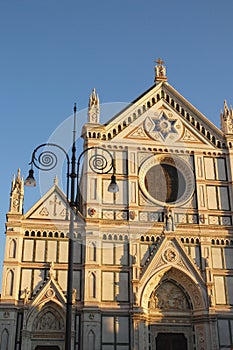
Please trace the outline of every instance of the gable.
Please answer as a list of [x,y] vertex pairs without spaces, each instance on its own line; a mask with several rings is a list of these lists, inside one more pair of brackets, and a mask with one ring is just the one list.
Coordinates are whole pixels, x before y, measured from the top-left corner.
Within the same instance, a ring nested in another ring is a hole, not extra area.
[[67,215],[68,215],[66,198],[64,194],[58,187],[59,186],[54,185],[32,208],[25,214],[25,218],[28,219],[40,219],[59,220],[63,220],[68,219]]
[[188,146],[189,142],[193,146],[207,145],[213,147],[210,141],[206,139],[203,135],[189,125],[186,120],[180,117],[178,113],[170,108],[164,101],[160,101],[157,105],[153,107],[142,115],[136,122],[134,122],[129,126],[120,134],[116,136],[115,140],[121,139],[126,140],[129,142],[139,142],[148,144],[170,146],[174,145],[183,147]]
[[33,300],[31,304],[32,306],[36,306],[40,304],[44,304],[50,301],[52,301],[64,307],[66,303],[66,299],[62,290],[57,281],[52,277],[53,278],[50,278],[46,281],[44,283],[38,291]]
[[[154,86],[130,105],[111,120],[105,126],[104,134],[101,139],[115,141],[127,139],[127,141],[140,140],[155,142],[164,144],[177,142],[178,141],[194,144],[201,144],[208,145],[213,148],[225,148],[224,137],[222,132],[173,88],[168,83],[164,82]],[[166,134],[166,130],[159,133],[157,129],[164,127],[166,120],[169,124],[170,132]],[[167,119],[160,121],[163,111]]]
[[178,241],[175,237],[164,237],[159,246],[154,251],[150,258],[146,263],[142,269],[141,280],[141,284],[145,283],[156,271],[165,270],[170,267],[175,267],[181,270],[197,283],[201,284],[204,282],[200,272],[197,266],[191,258],[187,254]]
[[175,281],[184,286],[183,287],[187,292],[192,301],[194,308],[202,308],[206,304],[207,298],[206,294],[205,281],[204,281],[200,271],[191,258],[186,252],[175,237],[176,236],[166,235],[161,240],[157,247],[155,247],[145,264],[142,268],[140,278],[138,282],[138,297],[141,301],[141,305],[146,309],[148,307],[148,303],[153,291],[162,281]]

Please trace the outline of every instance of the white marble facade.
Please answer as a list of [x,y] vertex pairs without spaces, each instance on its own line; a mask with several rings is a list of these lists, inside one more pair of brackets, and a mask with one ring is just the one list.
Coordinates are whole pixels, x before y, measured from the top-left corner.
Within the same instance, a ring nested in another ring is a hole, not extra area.
[[[111,174],[95,174],[89,162],[95,151],[90,151],[84,161],[80,185],[82,194],[82,215],[75,221],[75,236],[72,341],[73,350],[143,350],[181,349],[194,350],[224,350],[233,348],[233,259],[232,200],[233,136],[230,128],[232,113],[225,102],[221,115],[222,131],[210,122],[167,82],[166,71],[162,60],[157,60],[155,84],[128,107],[105,125],[100,124],[101,113],[98,96],[94,89],[91,95],[87,123],[83,126],[82,133],[85,147],[98,146],[110,152],[115,159],[116,177],[120,192],[114,194],[107,191]],[[68,243],[69,222],[66,218],[66,197],[56,184],[28,211],[23,214],[24,185],[19,171],[17,177],[13,179],[6,225],[6,241],[0,309],[0,350],[64,350]]]

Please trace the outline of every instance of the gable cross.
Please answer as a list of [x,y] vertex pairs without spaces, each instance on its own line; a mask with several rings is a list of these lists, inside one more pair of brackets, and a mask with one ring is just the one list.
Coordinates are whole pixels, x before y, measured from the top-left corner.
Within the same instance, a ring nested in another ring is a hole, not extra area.
[[61,205],[61,201],[58,200],[57,195],[54,196],[54,201],[51,200],[49,203],[51,205],[53,204],[54,205],[53,210],[53,215],[56,216],[57,214],[57,205]]

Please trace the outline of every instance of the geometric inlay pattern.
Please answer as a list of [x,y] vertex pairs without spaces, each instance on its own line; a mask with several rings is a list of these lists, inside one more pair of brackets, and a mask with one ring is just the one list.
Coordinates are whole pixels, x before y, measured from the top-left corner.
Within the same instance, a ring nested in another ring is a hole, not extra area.
[[144,125],[145,130],[148,135],[149,136],[154,139],[162,141],[164,143],[177,141],[182,135],[183,129],[183,125],[179,119],[178,118],[174,118],[172,113],[168,113],[162,112],[159,115],[158,112],[150,112],[152,113],[148,113],[147,117],[145,118]]
[[152,131],[160,133],[160,136],[165,140],[169,134],[170,133],[176,133],[177,135],[177,131],[174,127],[174,126],[177,121],[177,119],[169,119],[164,112],[161,115],[156,117],[152,117],[151,119],[154,123],[154,127]]

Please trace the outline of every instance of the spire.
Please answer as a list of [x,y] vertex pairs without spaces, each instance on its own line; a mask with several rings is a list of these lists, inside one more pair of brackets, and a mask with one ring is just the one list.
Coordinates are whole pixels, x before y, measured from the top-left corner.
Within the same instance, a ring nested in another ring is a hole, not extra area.
[[16,179],[14,174],[11,185],[10,204],[10,210],[9,208],[10,213],[22,214],[23,213],[23,209],[24,191],[24,182],[22,177],[21,179],[20,170],[19,168],[18,170]]
[[220,115],[221,123],[221,127],[222,131],[226,134],[233,134],[233,112],[232,107],[231,105],[229,110],[227,103],[227,102],[228,101],[224,100],[224,105],[223,112],[221,109]]
[[89,98],[88,109],[88,122],[91,123],[95,124],[99,124],[100,120],[100,106],[98,94],[96,92],[95,88],[94,88]]
[[155,67],[155,77],[154,82],[157,84],[161,82],[162,81],[167,81],[166,72],[166,68],[164,64],[164,62],[161,58],[157,58],[159,59],[154,62],[158,64]]

